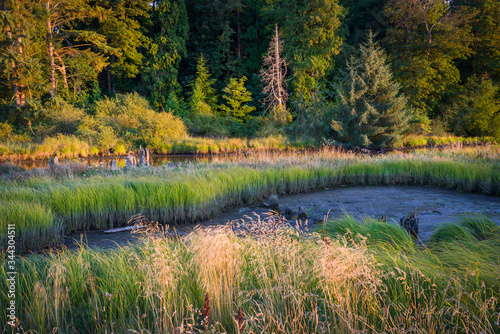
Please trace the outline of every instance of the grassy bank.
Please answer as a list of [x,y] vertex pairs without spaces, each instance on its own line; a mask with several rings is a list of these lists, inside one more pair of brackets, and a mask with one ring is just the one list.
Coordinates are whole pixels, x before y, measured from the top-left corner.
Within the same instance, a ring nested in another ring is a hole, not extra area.
[[[271,162],[254,158],[243,159],[238,163],[203,164],[172,168],[165,167],[138,169],[126,172],[120,171],[111,176],[108,172],[97,172],[94,176],[78,177],[60,180],[52,178],[30,178],[22,180],[1,182],[3,191],[0,195],[0,200],[8,206],[20,203],[35,205],[52,214],[52,223],[45,223],[43,229],[61,231],[60,223],[65,233],[78,230],[101,229],[125,225],[132,215],[141,213],[149,219],[163,223],[191,223],[212,217],[226,207],[254,201],[272,194],[298,193],[344,185],[429,185],[458,191],[482,193],[496,196],[500,195],[500,175],[497,154],[493,150],[480,158],[473,158],[477,150],[462,153],[444,152],[437,154],[361,157],[336,151],[327,151],[316,154],[299,156],[291,154],[286,159],[277,159]],[[48,241],[43,238],[35,238],[17,246],[21,250],[34,249],[46,246]],[[25,224],[22,218],[11,214],[2,224]],[[46,235],[53,235],[57,233],[47,231]]]
[[[271,136],[263,138],[224,138],[220,139],[191,137],[172,140],[158,143],[149,147],[153,154],[209,154],[213,155],[269,151],[299,151],[309,149],[318,149],[321,145],[319,141],[303,139],[293,140],[283,136]],[[26,161],[45,160],[57,155],[61,159],[72,159],[105,156],[109,157],[126,155],[131,150],[138,151],[139,148],[126,145],[120,142],[109,148],[104,149],[93,145],[75,136],[58,135],[57,137],[47,137],[40,143],[27,140],[7,139],[0,141],[0,161]],[[469,138],[450,136],[441,137],[431,136],[409,136],[402,141],[401,146],[395,148],[423,148],[439,146],[453,146],[457,147],[482,145],[490,143],[497,143],[494,138],[483,137]]]
[[[19,258],[15,261],[19,272],[17,283],[17,315],[24,330],[33,329],[40,333],[50,332],[55,328],[64,333],[86,332],[91,333],[223,333],[348,333],[359,332],[382,333],[498,333],[500,274],[498,253],[500,242],[498,229],[490,231],[487,238],[476,238],[472,232],[479,224],[469,220],[468,230],[473,239],[435,241],[427,248],[421,248],[402,230],[386,223],[370,221],[362,224],[346,218],[324,224],[324,233],[299,233],[283,223],[260,220],[244,228],[229,226],[196,231],[181,240],[151,237],[136,245],[106,252],[84,249],[78,251]],[[7,308],[6,268],[0,272],[0,307]],[[209,297],[209,322],[203,321],[202,310],[207,292]],[[241,332],[237,327],[236,317],[241,306]],[[350,229],[352,237],[338,232]],[[243,231],[251,231],[251,235],[242,235]]]
[[427,147],[440,146],[470,146],[488,144],[498,144],[498,140],[493,137],[468,137],[446,136],[438,136],[410,135],[403,139],[403,146],[409,148]]

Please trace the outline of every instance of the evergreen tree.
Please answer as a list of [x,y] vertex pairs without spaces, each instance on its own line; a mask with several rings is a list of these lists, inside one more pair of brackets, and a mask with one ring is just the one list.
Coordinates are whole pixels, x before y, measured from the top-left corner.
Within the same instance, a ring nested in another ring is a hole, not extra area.
[[244,84],[247,79],[246,77],[242,77],[241,79],[231,78],[229,83],[223,90],[224,93],[222,97],[226,100],[226,104],[220,106],[220,110],[221,116],[226,117],[231,117],[235,119],[240,123],[250,120],[249,113],[255,110],[256,108],[245,104],[246,102],[250,102],[252,99],[251,93],[245,88]]
[[181,87],[178,80],[178,70],[181,59],[186,56],[186,41],[188,37],[188,24],[186,8],[184,0],[171,0],[169,1],[156,1],[154,4],[154,15],[155,25],[160,30],[155,34],[154,42],[150,50],[152,58],[151,62],[149,79],[151,87],[151,99],[155,108],[166,110],[170,109],[179,114],[180,109],[182,109],[180,99]]
[[197,64],[197,75],[195,80],[191,83],[192,89],[192,93],[188,101],[191,112],[192,115],[201,114],[210,114],[214,112],[217,106],[217,97],[213,85],[216,79],[211,79],[209,71],[207,67],[205,58],[201,55]]
[[317,89],[309,95],[307,99],[301,96],[295,101],[295,106],[296,118],[292,125],[292,127],[297,137],[322,139],[328,137],[331,130],[330,124],[332,117],[332,108],[331,103],[327,100],[326,91],[321,89]]
[[0,97],[6,99],[7,102],[13,101],[16,107],[20,107],[24,105],[28,99],[39,98],[44,94],[46,82],[43,69],[44,65],[44,60],[40,55],[44,54],[45,48],[45,38],[40,33],[43,29],[42,23],[35,14],[37,3],[31,0],[3,0],[0,4],[0,68],[1,82]]
[[89,5],[88,0],[43,0],[41,7],[42,19],[45,25],[47,49],[47,57],[49,65],[49,71],[50,94],[52,98],[61,90],[67,94],[71,88],[74,94],[81,93],[83,82],[96,80],[98,73],[106,66],[104,55],[94,50],[109,50],[105,40],[104,36],[90,31],[77,29],[78,22],[96,15],[93,9]]
[[338,140],[359,146],[391,147],[399,141],[407,126],[406,103],[406,98],[399,93],[400,88],[398,84],[394,82],[390,67],[387,63],[387,58],[383,50],[373,42],[373,37],[371,32],[367,41],[360,46],[359,55],[351,58],[347,65],[348,70],[344,73],[337,89],[338,101],[335,111],[335,116],[332,122],[332,127]]
[[140,75],[144,68],[145,59],[143,54],[150,41],[146,35],[147,29],[151,24],[149,20],[151,4],[155,4],[155,1],[143,0],[94,0],[90,3],[94,12],[99,15],[97,22],[93,21],[87,26],[87,30],[94,30],[99,34],[105,36],[106,42],[110,49],[106,50],[106,54],[108,57],[108,63],[103,76],[100,81],[106,84],[104,90],[110,93],[131,90],[136,84],[135,78]]

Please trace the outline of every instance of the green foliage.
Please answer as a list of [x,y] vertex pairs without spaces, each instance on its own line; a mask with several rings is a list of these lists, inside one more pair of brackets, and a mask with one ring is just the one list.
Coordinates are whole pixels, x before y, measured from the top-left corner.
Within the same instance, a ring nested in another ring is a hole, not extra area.
[[82,156],[87,156],[87,152],[89,151],[89,145],[75,136],[71,135],[68,136],[59,134],[57,136],[51,137],[46,137],[40,145],[32,147],[28,155],[41,159],[48,159],[56,155],[60,158],[65,159],[73,159]]
[[12,128],[9,123],[1,122],[0,123],[0,140],[2,140],[8,138],[12,133]]
[[408,108],[409,120],[409,133],[416,134],[421,134],[425,135],[430,133],[432,129],[431,120],[425,111],[421,109],[413,108]]
[[296,100],[294,109],[297,116],[296,117],[292,127],[296,137],[321,139],[329,137],[331,130],[330,123],[333,116],[332,112],[333,106],[326,98],[324,90],[318,90],[310,94],[308,99],[301,96]]
[[268,14],[276,20],[283,32],[285,57],[289,62],[294,74],[292,83],[295,96],[308,98],[313,89],[324,84],[323,80],[333,69],[333,57],[340,52],[342,41],[339,31],[342,19],[345,13],[338,0],[314,0],[310,1],[300,0],[277,0]]
[[488,75],[497,81],[500,80],[500,2],[493,0],[454,0],[455,6],[462,6],[466,8],[470,8],[479,11],[472,22],[470,23],[474,37],[473,46],[474,52],[468,59],[459,62],[459,67],[461,70],[462,77],[468,77],[472,75],[483,76]]
[[399,93],[400,86],[394,82],[390,67],[386,62],[386,56],[382,49],[374,43],[370,34],[368,41],[360,45],[359,56],[351,58],[347,65],[349,70],[344,73],[337,90],[338,104],[335,109],[335,114],[332,124],[336,139],[343,142],[348,142],[353,145],[381,147],[391,147],[402,141],[401,135],[406,131],[408,119],[406,112],[406,98]]
[[107,98],[97,102],[95,106],[95,116],[87,116],[79,128],[78,132],[81,137],[89,140],[90,145],[96,145],[102,150],[106,151],[115,147],[120,139],[128,143],[138,146],[141,145],[153,147],[160,146],[163,142],[173,139],[181,138],[186,136],[186,128],[182,121],[177,117],[167,112],[158,113],[151,109],[147,100],[136,93],[132,94],[118,95],[114,98]]
[[479,78],[472,76],[467,81],[462,90],[461,94],[457,96],[449,113],[448,117],[454,132],[460,135],[475,136],[492,136],[496,138],[500,138],[500,104],[497,98],[498,88],[491,79],[483,77]]
[[184,0],[176,0],[172,1],[155,1],[153,4],[153,17],[155,24],[158,29],[155,33],[154,41],[150,49],[151,58],[148,79],[150,83],[151,97],[153,105],[156,110],[171,110],[177,114],[182,114],[181,110],[182,108],[180,99],[181,87],[178,81],[178,70],[181,59],[186,56],[186,43],[189,28],[185,3]]
[[472,52],[471,44],[473,40],[470,23],[476,13],[465,8],[451,6],[451,2],[438,0],[424,1],[402,0],[389,0],[385,7],[385,13],[392,24],[387,33],[386,41],[389,46],[389,51],[396,79],[401,83],[404,92],[413,107],[421,110],[434,117],[441,114],[447,97],[455,90],[460,79],[460,73],[453,61],[467,58]]
[[343,28],[346,32],[347,37],[345,42],[351,46],[356,45],[364,41],[367,29],[373,31],[377,37],[383,37],[387,28],[387,22],[384,17],[383,10],[384,5],[387,3],[387,0],[342,0],[341,3],[346,9],[347,13],[346,17],[344,21]]
[[0,97],[4,99],[6,104],[14,102],[16,107],[20,107],[30,99],[39,99],[45,94],[47,82],[45,68],[46,37],[42,23],[38,16],[38,3],[31,0],[4,0],[0,12],[0,78],[1,84]]
[[246,122],[250,120],[251,116],[247,115],[257,108],[244,104],[253,100],[250,92],[245,88],[244,84],[247,79],[244,75],[241,79],[231,78],[229,83],[223,90],[224,93],[222,97],[226,100],[226,104],[220,106],[219,110],[220,114],[224,117],[230,117],[236,119],[240,123]]
[[[251,136],[257,133],[283,133],[289,124],[296,135],[310,131],[316,137],[329,137],[332,130],[321,124],[331,116],[324,93],[339,77],[336,62],[343,61],[353,46],[345,45],[343,54],[338,56],[343,43],[355,44],[367,28],[372,28],[387,47],[395,80],[401,84],[402,91],[409,99],[410,131],[416,134],[427,134],[444,135],[448,122],[458,134],[499,136],[493,129],[497,121],[490,118],[495,106],[477,106],[482,110],[465,113],[465,96],[486,94],[486,83],[480,94],[473,93],[467,78],[491,78],[494,87],[500,79],[500,4],[495,0],[311,0],[176,0],[168,1],[48,0],[40,2],[32,0],[4,0],[0,9],[0,120],[9,122],[15,130],[32,135],[37,139],[62,133],[71,134],[81,121],[77,108],[88,112],[91,104],[101,99],[103,91],[110,96],[135,92],[147,96],[156,111],[171,111],[184,119],[193,134],[212,136]],[[241,114],[233,119],[216,115],[219,110],[225,115],[235,111],[226,100],[220,110],[216,97],[235,78],[246,77],[245,88],[254,98],[242,109],[254,108],[251,115],[264,117],[248,123]],[[277,33],[273,29],[279,25],[282,45],[276,49],[283,61],[277,67],[283,70],[280,84],[285,94],[267,91],[260,69],[268,69],[267,55],[263,65],[269,38]],[[102,150],[106,151],[125,141],[113,126],[93,123],[94,135],[86,134]],[[279,103],[270,106],[270,95],[278,96]],[[49,95],[67,102],[52,101],[45,107]],[[288,81],[291,101],[285,87]],[[182,88],[191,86],[192,94]],[[263,122],[267,118],[276,125]],[[484,128],[488,121],[491,129]]]
[[144,72],[144,56],[142,51],[149,45],[150,40],[146,35],[145,30],[148,25],[148,20],[150,16],[150,1],[146,0],[130,1],[117,1],[97,0],[93,9],[95,13],[99,13],[99,22],[89,22],[89,30],[94,30],[99,34],[105,37],[108,48],[104,51],[108,58],[108,65],[106,69],[106,90],[109,93],[123,89],[130,90],[130,79],[134,78],[140,73]]
[[214,113],[217,106],[217,98],[213,85],[216,79],[212,79],[207,66],[205,59],[202,54],[198,60],[197,66],[196,79],[191,84],[192,92],[188,102],[191,109],[191,115],[206,115]]
[[37,135],[42,137],[53,136],[59,134],[74,134],[86,115],[84,110],[80,109],[60,98],[57,97],[48,101],[41,110],[36,113],[36,123],[34,127],[34,130]]

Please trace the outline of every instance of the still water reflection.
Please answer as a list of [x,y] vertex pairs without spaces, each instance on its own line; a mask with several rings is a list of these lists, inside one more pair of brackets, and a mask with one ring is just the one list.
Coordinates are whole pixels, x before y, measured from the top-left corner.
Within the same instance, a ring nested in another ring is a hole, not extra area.
[[[202,162],[223,161],[221,157],[217,156],[206,156],[184,155],[152,155],[150,159],[150,164],[154,166],[160,166],[168,163],[187,162]],[[113,160],[117,160],[117,165],[122,167],[125,166],[126,161],[126,157],[110,157],[108,158],[83,158],[71,160],[60,160],[59,163],[62,164],[70,162],[78,162],[95,167],[107,167]],[[13,163],[26,169],[40,168],[44,168],[48,166],[48,160],[40,160],[36,161],[20,161]]]

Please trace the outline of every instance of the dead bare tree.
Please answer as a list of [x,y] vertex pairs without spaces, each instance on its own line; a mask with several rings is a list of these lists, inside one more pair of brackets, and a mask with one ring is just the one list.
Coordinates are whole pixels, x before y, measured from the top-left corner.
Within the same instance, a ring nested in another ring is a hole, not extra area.
[[287,68],[287,64],[286,59],[281,56],[283,48],[283,43],[280,36],[277,23],[275,29],[275,33],[271,41],[267,54],[264,58],[264,63],[260,73],[261,79],[264,84],[263,92],[265,96],[264,101],[273,120],[278,124],[284,125],[291,120],[291,116],[286,107],[286,103],[288,99],[288,94],[286,90],[286,82],[285,80]]

